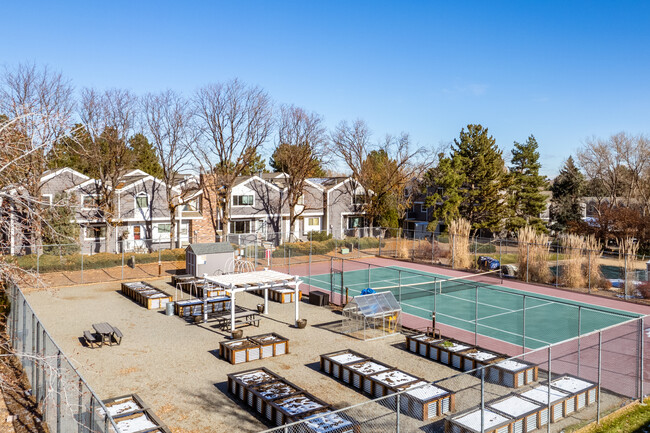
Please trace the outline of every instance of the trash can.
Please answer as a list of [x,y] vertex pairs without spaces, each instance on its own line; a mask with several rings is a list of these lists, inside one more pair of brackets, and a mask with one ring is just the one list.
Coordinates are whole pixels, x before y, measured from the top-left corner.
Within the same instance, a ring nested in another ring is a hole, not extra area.
[[168,302],[166,305],[166,306],[165,314],[168,316],[173,316],[174,314],[174,302]]

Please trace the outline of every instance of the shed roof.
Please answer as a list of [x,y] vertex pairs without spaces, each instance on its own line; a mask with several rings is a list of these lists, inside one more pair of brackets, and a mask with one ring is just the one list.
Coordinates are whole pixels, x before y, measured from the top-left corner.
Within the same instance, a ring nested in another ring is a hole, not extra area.
[[197,243],[191,244],[187,247],[186,251],[191,251],[197,255],[201,255],[217,253],[231,253],[234,251],[232,245],[228,242],[216,242],[214,243]]
[[369,317],[401,311],[401,308],[399,304],[392,293],[388,291],[365,295],[356,296],[343,308],[344,312],[347,310],[353,310],[365,316]]

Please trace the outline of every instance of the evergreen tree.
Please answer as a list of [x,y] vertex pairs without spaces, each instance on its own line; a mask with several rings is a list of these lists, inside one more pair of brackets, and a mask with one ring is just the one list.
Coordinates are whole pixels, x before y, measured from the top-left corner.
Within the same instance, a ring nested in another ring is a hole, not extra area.
[[434,207],[434,212],[447,222],[455,216],[461,216],[469,220],[474,230],[486,229],[492,231],[501,230],[505,209],[502,192],[507,183],[505,166],[502,155],[493,137],[488,135],[488,129],[481,126],[471,124],[461,130],[459,138],[454,140],[449,158],[442,158],[435,176],[438,183],[432,186],[443,190],[428,198],[427,204]]
[[78,243],[79,239],[80,228],[78,224],[74,222],[75,218],[75,207],[72,198],[64,193],[59,193],[53,199],[52,205],[46,209],[44,219],[43,235],[44,251],[50,254],[71,254],[79,251],[79,247]]
[[137,133],[129,139],[129,147],[133,153],[134,159],[134,169],[139,169],[157,178],[161,178],[163,174],[163,170],[155,150],[147,138],[141,133]]
[[539,160],[538,143],[532,134],[525,143],[514,142],[508,185],[510,193],[508,204],[512,215],[507,224],[507,228],[512,231],[516,231],[520,228],[529,225],[540,231],[546,231],[545,223],[538,216],[544,211],[546,204],[546,198],[541,191],[546,184],[545,178],[538,173],[541,167]]
[[249,164],[244,168],[241,175],[246,176],[256,175],[261,172],[267,172],[265,159],[264,161],[261,156],[256,150],[254,150]]
[[68,167],[88,176],[93,178],[97,176],[97,167],[89,163],[89,159],[84,157],[84,150],[90,146],[92,142],[87,129],[82,124],[76,124],[72,129],[69,136],[65,136],[54,144],[48,156],[48,168],[52,169],[56,169]]
[[580,199],[583,193],[585,185],[585,180],[583,175],[575,164],[574,159],[570,156],[565,163],[559,174],[555,179],[551,187],[552,199],[550,211],[553,222],[552,228],[557,232],[566,230],[570,223],[581,221],[582,213]]

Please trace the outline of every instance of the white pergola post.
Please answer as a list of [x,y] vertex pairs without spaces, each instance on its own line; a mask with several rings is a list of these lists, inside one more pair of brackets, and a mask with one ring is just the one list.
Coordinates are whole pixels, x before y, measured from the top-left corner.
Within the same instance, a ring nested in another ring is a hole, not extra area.
[[264,315],[268,315],[268,287],[265,287],[264,292]]
[[231,302],[231,332],[235,332],[235,308],[236,304],[235,303],[236,297],[236,293],[233,285],[231,284],[230,288]]
[[295,292],[294,296],[295,312],[295,324],[296,328],[298,326],[299,314],[299,289],[300,281],[297,276],[296,278],[295,276]]

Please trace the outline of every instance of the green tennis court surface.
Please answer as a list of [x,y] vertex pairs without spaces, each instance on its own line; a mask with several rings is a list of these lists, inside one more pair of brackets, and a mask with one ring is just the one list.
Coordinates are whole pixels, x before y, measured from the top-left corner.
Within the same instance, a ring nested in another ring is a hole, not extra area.
[[390,290],[401,303],[404,312],[427,319],[431,319],[431,312],[435,311],[437,322],[517,345],[522,345],[525,337],[525,347],[535,349],[626,321],[639,316],[633,313],[506,288],[497,283],[501,280],[495,279],[493,284],[470,280],[452,280],[445,282],[450,277],[394,266],[329,273],[303,278],[306,283],[327,291],[333,289],[335,293],[341,293],[341,287],[348,287],[350,297],[359,295],[362,290],[369,287],[378,291]]

